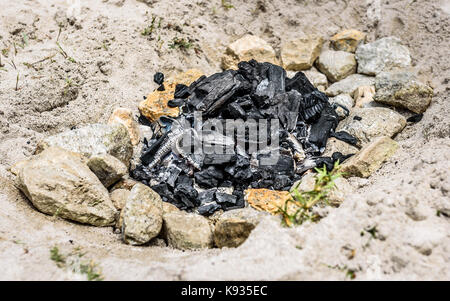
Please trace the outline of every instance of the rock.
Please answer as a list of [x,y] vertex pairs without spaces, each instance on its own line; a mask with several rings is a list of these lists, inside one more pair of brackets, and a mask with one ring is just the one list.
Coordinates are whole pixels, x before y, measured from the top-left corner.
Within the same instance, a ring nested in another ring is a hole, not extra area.
[[339,152],[343,154],[344,155],[352,154],[356,154],[359,150],[359,149],[345,142],[332,137],[328,139],[327,143],[323,156],[326,156],[331,157],[334,152]]
[[163,216],[162,201],[159,195],[148,186],[138,183],[133,187],[122,211],[122,233],[124,242],[128,244],[137,245],[141,245],[148,242],[159,234],[161,230],[163,221],[162,216]]
[[310,82],[318,89],[323,92],[325,91],[328,86],[328,81],[326,75],[317,71],[315,68],[311,68],[311,69],[304,72],[304,73]]
[[318,70],[325,74],[330,82],[335,82],[339,81],[356,72],[356,62],[354,54],[348,52],[342,51],[333,51],[329,50],[321,53],[316,63]]
[[427,109],[431,102],[433,94],[433,89],[427,85],[418,81],[416,77],[411,73],[407,71],[394,71],[390,72],[383,72],[377,75],[375,82],[376,91],[375,100],[377,102],[401,108],[407,109],[415,113],[422,113]]
[[259,62],[267,62],[271,63],[276,64],[278,63],[274,49],[264,40],[256,36],[247,34],[234,42],[227,47],[225,55],[222,58],[222,67],[224,70],[229,69],[237,69],[237,64],[242,61],[248,61],[254,59]]
[[198,249],[209,248],[213,246],[213,232],[209,222],[205,217],[195,214],[191,214],[180,211],[178,212],[171,212],[164,215],[164,233],[169,246],[179,249]]
[[346,110],[345,110],[341,107],[340,106],[347,108],[348,112],[349,113],[352,109],[354,105],[354,101],[352,97],[350,95],[346,94],[341,94],[336,96],[328,99],[331,104],[336,104],[341,105],[337,106],[336,110],[335,110],[341,120],[346,118],[348,114],[347,114]]
[[19,187],[37,209],[44,213],[61,217],[70,220],[86,224],[97,226],[106,226],[113,225],[115,220],[116,211],[109,197],[107,190],[95,175],[87,166],[84,162],[84,158],[80,155],[60,148],[53,147],[49,147],[39,154],[32,157],[18,168],[18,181]]
[[127,175],[126,175],[116,183],[111,189],[111,191],[113,191],[117,189],[122,189],[131,190],[135,184],[139,183],[138,182]]
[[353,95],[357,88],[361,86],[371,86],[375,84],[375,78],[373,77],[357,74],[352,74],[344,79],[329,86],[325,92],[329,96],[336,96],[340,94],[346,94]]
[[358,62],[358,73],[371,75],[375,75],[383,71],[388,71],[397,68],[409,67],[411,64],[411,57],[408,48],[402,45],[400,39],[393,37],[385,37],[374,42],[362,45],[357,48],[355,55]]
[[168,107],[168,101],[174,99],[174,95],[175,89],[177,84],[183,84],[188,86],[204,74],[200,71],[196,69],[191,69],[185,72],[174,76],[170,78],[164,83],[165,89],[164,91],[160,91],[156,90],[150,93],[144,101],[140,102],[139,106],[139,110],[143,116],[144,116],[151,122],[158,120],[161,116],[176,117],[179,115],[180,111],[178,107]]
[[262,211],[266,211],[272,214],[277,214],[279,211],[279,207],[283,207],[287,200],[292,199],[291,194],[287,191],[276,191],[262,188],[260,189],[247,189],[245,192],[245,199],[249,204],[249,205],[258,210]]
[[225,247],[238,247],[247,239],[251,232],[258,224],[262,216],[262,214],[250,208],[243,208],[225,212],[220,217],[216,223],[214,234],[214,241],[216,246],[220,248]]
[[310,69],[319,55],[323,44],[323,38],[315,36],[307,36],[297,39],[291,40],[282,44],[281,49],[281,58],[283,66],[286,70],[298,71]]
[[91,170],[100,180],[105,187],[108,188],[122,178],[128,171],[127,167],[118,159],[110,155],[106,154],[92,156],[87,162],[88,166]]
[[130,194],[130,191],[125,189],[116,189],[110,193],[110,197],[113,204],[117,210],[122,210],[125,205],[128,198]]
[[348,29],[340,32],[335,35],[330,39],[332,47],[336,50],[345,51],[354,53],[359,45],[365,42],[366,34],[357,30],[352,29]]
[[173,212],[180,212],[180,210],[174,205],[167,202],[163,202],[162,204],[163,214],[165,214]]
[[379,169],[384,161],[385,161],[394,154],[398,147],[398,143],[386,136],[378,137],[374,139],[368,144],[361,149],[359,153],[344,162],[341,167],[341,172],[343,172],[345,177],[349,177],[354,176],[366,178],[370,176],[375,171]]
[[134,120],[132,115],[132,111],[130,109],[122,108],[116,108],[113,112],[108,121],[108,124],[112,124],[117,123],[124,125],[127,129],[130,136],[131,142],[133,145],[137,145],[139,143],[140,139],[139,128],[137,124]]
[[129,162],[133,152],[133,148],[131,142],[127,129],[122,125],[118,124],[111,125],[99,124],[92,124],[78,129],[66,131],[46,138],[38,143],[36,151],[37,154],[50,147],[59,147],[74,152],[79,153],[89,158],[96,155],[108,154],[114,156],[127,166],[129,166]]
[[347,118],[338,125],[336,131],[345,131],[357,138],[359,141],[357,146],[363,146],[370,142],[374,137],[385,136],[392,137],[403,129],[406,124],[406,119],[401,115],[394,111],[387,108],[376,107],[372,108],[355,108]]
[[354,93],[355,105],[355,107],[360,108],[371,107],[376,106],[376,103],[374,103],[375,87],[373,86],[359,86]]
[[[344,201],[346,196],[354,191],[353,187],[350,184],[345,178],[339,176],[334,182],[335,186],[328,194],[327,198],[328,202],[332,205],[340,205]],[[296,189],[300,192],[306,192],[313,191],[316,181],[316,173],[311,172],[304,175],[301,180],[295,182],[290,190],[291,192]]]

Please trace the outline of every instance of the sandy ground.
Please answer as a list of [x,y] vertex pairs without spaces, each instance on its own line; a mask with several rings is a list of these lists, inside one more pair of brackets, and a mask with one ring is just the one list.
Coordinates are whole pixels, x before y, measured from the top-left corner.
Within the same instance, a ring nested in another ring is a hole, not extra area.
[[[448,1],[426,0],[353,1],[291,0],[229,1],[236,7],[228,10],[221,6],[221,0],[140,1],[130,0],[82,0],[79,15],[63,0],[0,0],[0,47],[4,66],[0,73],[0,269],[0,279],[39,280],[84,279],[81,275],[57,267],[50,257],[50,249],[56,244],[64,254],[78,248],[98,264],[106,280],[144,279],[153,280],[255,280],[350,279],[349,275],[356,274],[356,280],[371,279],[433,279],[450,280],[450,114],[449,93],[450,5]],[[317,224],[305,224],[294,229],[284,229],[276,218],[266,218],[240,248],[186,252],[158,247],[133,247],[123,244],[111,228],[98,228],[80,225],[38,213],[13,185],[7,169],[11,164],[30,155],[41,137],[73,127],[98,121],[104,122],[116,106],[129,107],[137,113],[137,103],[156,86],[152,81],[154,72],[163,71],[166,75],[196,67],[209,74],[219,71],[219,59],[227,44],[246,33],[256,34],[265,39],[279,52],[280,42],[307,32],[329,37],[344,28],[354,28],[367,32],[369,41],[391,35],[399,36],[409,48],[420,77],[434,86],[435,96],[421,123],[410,125],[395,138],[402,147],[383,167],[367,180],[350,179],[357,191],[338,208],[328,208],[328,215]],[[168,48],[173,37],[191,38],[195,46],[186,51]],[[142,30],[150,24],[154,15],[156,25],[151,37],[141,35]],[[57,40],[68,57],[64,57],[57,45]],[[368,229],[377,229],[373,238]]]

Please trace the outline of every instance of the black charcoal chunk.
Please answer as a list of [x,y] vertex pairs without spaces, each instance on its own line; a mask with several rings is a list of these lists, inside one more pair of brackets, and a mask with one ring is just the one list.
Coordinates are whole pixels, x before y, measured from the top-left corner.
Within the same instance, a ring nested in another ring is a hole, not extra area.
[[408,118],[407,117],[407,122],[412,122],[414,123],[419,122],[421,121],[423,117],[423,113],[419,113],[421,114],[416,114]]
[[229,207],[233,207],[237,205],[237,201],[238,197],[235,195],[217,192],[216,193],[216,203],[222,206],[223,209],[225,209]]
[[189,95],[189,87],[183,84],[177,84],[175,88],[174,97],[175,98],[179,98],[184,99],[188,97]]
[[196,189],[192,186],[185,184],[178,184],[174,190],[174,196],[179,200],[186,205],[187,208],[194,208],[197,204],[198,206],[197,201],[198,193]]
[[353,118],[354,120],[361,121],[362,119],[362,117],[355,115]]
[[168,102],[168,106],[171,107],[179,107],[183,105],[184,105],[185,101],[185,100],[180,98],[176,98],[172,100],[169,100]]
[[203,164],[206,165],[220,165],[232,162],[235,156],[236,155],[228,154],[206,154],[204,157]]
[[156,72],[154,75],[154,82],[159,85],[162,85],[164,81],[164,74],[160,72]]
[[209,216],[213,214],[215,212],[223,207],[215,202],[211,202],[211,203],[200,205],[197,209],[198,213],[201,215],[205,216]]
[[217,187],[220,181],[223,180],[224,176],[222,171],[214,166],[210,166],[205,169],[201,171],[195,173],[194,177],[195,177],[196,182],[200,187],[211,188]]
[[351,145],[357,145],[358,141],[358,139],[347,132],[345,131],[340,131],[331,134],[331,137],[335,137],[337,139],[345,142]]
[[312,145],[316,152],[321,152],[324,150],[327,141],[331,134],[336,128],[338,124],[338,117],[331,105],[327,104],[323,110],[323,112],[320,116],[318,120],[312,124],[310,130],[310,134],[308,138],[308,142]]
[[165,87],[164,84],[162,84],[156,89],[159,91],[165,91]]

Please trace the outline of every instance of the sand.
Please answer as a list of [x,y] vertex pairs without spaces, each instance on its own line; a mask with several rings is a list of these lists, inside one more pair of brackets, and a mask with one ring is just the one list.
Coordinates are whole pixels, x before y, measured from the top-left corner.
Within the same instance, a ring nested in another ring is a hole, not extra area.
[[[82,0],[80,12],[61,0],[17,0],[1,6],[0,15],[0,49],[6,49],[1,62],[4,66],[0,73],[0,256],[1,280],[45,280],[86,279],[83,275],[59,268],[50,258],[50,249],[57,245],[63,254],[79,248],[101,268],[104,280],[302,280],[306,279],[349,280],[353,274],[356,280],[377,279],[429,279],[450,280],[450,114],[449,93],[450,5],[446,0],[334,1],[290,0],[230,1],[235,7],[228,10],[221,6],[221,1],[184,0],[178,1]],[[328,208],[323,219],[317,224],[308,223],[292,229],[283,228],[276,217],[265,218],[242,246],[235,249],[216,249],[184,252],[160,247],[133,247],[123,244],[111,228],[96,228],[69,222],[39,213],[13,185],[13,177],[6,169],[12,164],[31,155],[39,139],[56,132],[94,122],[105,122],[115,107],[128,107],[137,114],[137,103],[157,85],[152,82],[155,71],[163,71],[167,76],[191,68],[199,68],[209,75],[220,70],[220,57],[227,44],[246,33],[256,34],[268,41],[278,52],[281,41],[303,34],[320,34],[327,38],[344,28],[354,28],[367,32],[369,41],[392,35],[399,37],[408,46],[420,78],[434,87],[435,96],[421,123],[408,125],[395,139],[401,146],[399,151],[379,170],[368,179],[350,179],[356,190],[339,208]],[[191,38],[194,46],[185,51],[168,47],[174,37]],[[155,25],[151,37],[140,33],[150,25],[154,15]]]

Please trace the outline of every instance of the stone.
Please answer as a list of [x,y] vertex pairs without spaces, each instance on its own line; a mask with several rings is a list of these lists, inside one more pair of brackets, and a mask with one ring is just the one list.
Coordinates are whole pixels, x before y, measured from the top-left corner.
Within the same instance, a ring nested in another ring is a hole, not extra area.
[[374,42],[361,45],[356,49],[355,55],[358,62],[358,73],[372,75],[376,75],[383,71],[388,71],[397,68],[409,67],[411,64],[411,60],[410,53],[407,47],[402,45],[400,39],[393,37],[385,37]]
[[177,107],[168,107],[168,101],[174,99],[175,89],[177,84],[183,84],[188,86],[200,77],[204,75],[202,71],[195,69],[190,69],[183,73],[174,76],[170,78],[164,83],[165,89],[164,91],[160,91],[156,90],[152,92],[148,95],[146,99],[139,103],[139,109],[140,113],[144,116],[151,122],[158,120],[162,116],[173,117],[177,117],[180,113],[180,109]]
[[117,189],[122,189],[131,190],[135,184],[139,183],[138,182],[127,175],[126,175],[116,183],[111,189],[111,191],[113,191]]
[[352,74],[344,79],[333,84],[329,86],[325,92],[329,96],[336,96],[340,94],[346,94],[353,95],[357,88],[361,86],[371,86],[375,84],[375,79],[374,77],[358,74]]
[[[335,187],[329,191],[327,197],[327,201],[332,205],[336,206],[341,204],[345,199],[347,195],[354,192],[354,190],[350,183],[343,177],[339,177],[334,181]],[[308,192],[313,191],[316,181],[316,173],[311,172],[304,175],[301,180],[295,182],[290,190],[291,192],[296,189],[300,192]]]
[[180,212],[180,211],[176,206],[172,204],[167,202],[163,202],[162,204],[163,214],[165,214],[173,212]]
[[124,125],[127,129],[130,136],[131,142],[133,145],[137,145],[139,143],[140,139],[139,127],[133,118],[132,112],[130,109],[124,108],[116,108],[113,112],[108,121],[108,124],[112,124],[117,123]]
[[371,141],[374,137],[385,136],[392,137],[403,129],[406,125],[406,120],[403,116],[396,112],[387,108],[377,107],[371,108],[355,108],[346,119],[340,122],[335,132],[345,131],[357,138],[359,140],[357,144],[358,147],[364,146]]
[[407,109],[415,113],[422,113],[427,109],[431,102],[433,95],[433,89],[427,85],[417,80],[417,79],[413,73],[406,71],[397,71],[385,72],[378,74],[375,81],[376,93],[374,98],[376,102],[400,108]]
[[185,250],[211,248],[213,245],[213,233],[212,228],[207,218],[197,214],[192,214],[181,211],[177,212],[172,212],[164,214],[164,228],[163,232],[167,241],[169,246],[175,248]]
[[288,41],[282,44],[281,49],[281,58],[283,66],[286,70],[296,71],[307,70],[311,68],[319,55],[323,44],[323,38],[316,36],[307,36]]
[[264,40],[256,36],[247,34],[234,42],[227,47],[225,54],[222,58],[222,67],[224,70],[231,69],[237,69],[237,64],[242,61],[248,61],[253,59],[259,62],[267,62],[275,64],[279,63],[278,62],[274,49]]
[[335,35],[330,39],[332,47],[336,50],[350,52],[354,53],[359,45],[365,42],[366,34],[360,31],[353,29],[348,29],[340,32]]
[[311,69],[304,72],[304,73],[310,82],[319,90],[323,92],[325,91],[328,86],[328,81],[326,75],[318,71],[315,68],[311,68]]
[[231,248],[240,246],[248,237],[253,229],[256,227],[263,215],[259,212],[250,208],[243,208],[225,212],[221,215],[216,223],[214,234],[214,241],[216,246],[220,248],[227,247]]
[[323,156],[330,157],[331,157],[334,152],[339,152],[343,154],[343,155],[356,154],[359,150],[358,148],[347,143],[343,141],[337,139],[333,137],[332,137],[328,139],[327,143]]
[[349,177],[354,176],[366,178],[370,176],[375,171],[379,169],[384,162],[394,154],[398,147],[398,143],[386,136],[382,136],[374,139],[368,144],[361,149],[359,153],[345,161],[341,166],[341,172],[343,172],[345,177]]
[[130,194],[130,191],[125,189],[116,189],[110,193],[110,197],[113,204],[117,210],[122,210],[125,205],[128,198]]
[[123,125],[117,124],[112,125],[98,124],[92,124],[76,129],[63,132],[46,138],[38,143],[35,154],[38,154],[49,147],[58,147],[81,154],[88,158],[97,155],[108,154],[117,158],[124,164],[128,166],[133,153],[133,149],[128,131]]
[[245,199],[251,207],[261,211],[266,211],[272,214],[278,214],[280,206],[282,208],[288,200],[292,199],[292,197],[288,191],[278,191],[262,188],[258,189],[247,189],[245,192]]
[[335,51],[329,50],[321,53],[316,63],[318,70],[325,74],[330,82],[335,82],[339,81],[356,72],[356,66],[357,66],[354,54],[348,52],[342,51]]
[[19,187],[35,207],[41,212],[81,223],[97,226],[106,226],[113,225],[115,221],[116,211],[109,197],[107,190],[95,175],[84,162],[84,158],[80,155],[60,148],[52,147],[48,147],[39,154],[32,157],[27,161],[18,167],[18,183]]
[[138,183],[132,189],[121,214],[123,214],[122,221],[122,236],[125,243],[133,245],[141,245],[146,243],[157,236],[161,231],[163,220],[162,215],[163,217],[162,201],[160,196],[148,186]]
[[374,102],[375,88],[374,86],[359,86],[354,93],[355,105],[355,107],[360,108],[371,107],[376,106],[378,105]]
[[352,97],[350,95],[346,94],[341,94],[336,96],[328,99],[331,104],[336,104],[340,105],[335,110],[341,120],[345,119],[348,115],[346,111],[341,107],[340,106],[347,108],[348,112],[349,113],[352,109],[354,105],[354,101]]
[[110,187],[112,185],[121,179],[128,171],[127,167],[118,159],[110,155],[106,154],[92,156],[87,162],[88,166],[91,170],[99,179],[106,188]]

